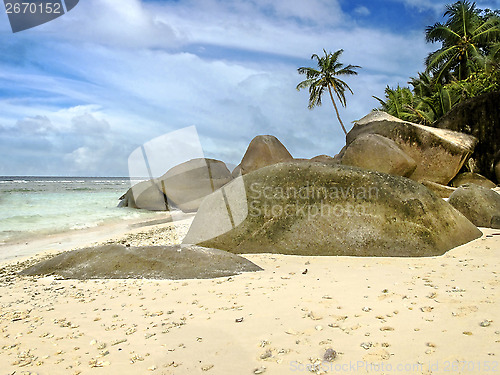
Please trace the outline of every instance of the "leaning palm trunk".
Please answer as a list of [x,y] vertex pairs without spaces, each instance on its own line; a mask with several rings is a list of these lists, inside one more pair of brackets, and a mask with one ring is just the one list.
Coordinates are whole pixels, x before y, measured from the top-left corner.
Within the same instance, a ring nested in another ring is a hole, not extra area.
[[342,128],[342,129],[347,136],[347,132],[343,123],[341,119],[332,93],[331,88],[332,87],[328,86],[329,93],[335,110],[338,120]]

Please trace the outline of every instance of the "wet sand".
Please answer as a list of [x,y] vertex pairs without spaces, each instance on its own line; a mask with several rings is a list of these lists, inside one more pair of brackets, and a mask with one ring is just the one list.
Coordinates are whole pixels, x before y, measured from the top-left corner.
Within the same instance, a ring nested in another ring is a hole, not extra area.
[[[18,240],[0,244],[0,262],[7,262],[24,260],[41,253],[50,254],[54,254],[73,249],[91,246],[101,243],[114,243],[127,238],[127,235],[136,242],[140,240],[148,244],[154,244],[153,240],[169,242],[172,235],[177,239],[176,231],[180,230],[183,235],[187,227],[185,224],[191,221],[194,214],[175,214],[176,224],[172,226],[172,217],[167,213],[156,219],[150,219],[146,220],[142,219],[126,220],[122,221],[79,230],[74,230],[28,238],[24,240]],[[167,233],[159,234],[167,227]]]

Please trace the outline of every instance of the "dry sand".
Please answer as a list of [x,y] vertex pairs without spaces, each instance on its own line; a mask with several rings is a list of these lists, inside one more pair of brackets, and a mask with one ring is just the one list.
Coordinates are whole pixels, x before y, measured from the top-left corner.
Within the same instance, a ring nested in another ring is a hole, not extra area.
[[[500,315],[499,298],[500,230],[483,229],[482,238],[452,250],[440,257],[414,258],[301,257],[264,254],[246,256],[265,271],[217,279],[173,281],[165,280],[103,280],[81,281],[18,277],[13,272],[21,266],[18,261],[5,266],[0,277],[0,374],[238,374],[365,374],[500,374]],[[163,223],[161,228],[152,227],[107,242],[139,244],[178,242],[178,236]]]

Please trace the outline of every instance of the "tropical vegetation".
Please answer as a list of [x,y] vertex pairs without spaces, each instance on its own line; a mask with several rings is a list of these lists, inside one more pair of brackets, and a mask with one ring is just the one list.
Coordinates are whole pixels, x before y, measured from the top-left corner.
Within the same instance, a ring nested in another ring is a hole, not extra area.
[[356,65],[345,65],[339,62],[339,58],[344,51],[341,49],[333,53],[323,50],[324,56],[320,56],[313,54],[310,58],[317,61],[317,68],[305,67],[298,68],[298,72],[305,75],[306,79],[297,85],[297,90],[305,88],[309,88],[309,103],[308,108],[311,109],[322,104],[322,96],[327,89],[331,100],[334,107],[337,118],[345,134],[348,134],[339,114],[338,108],[335,101],[334,94],[342,106],[345,107],[346,103],[345,91],[347,90],[353,94],[351,88],[342,80],[337,77],[342,76],[357,75],[356,69],[361,67]]
[[418,78],[410,78],[410,87],[385,88],[385,99],[375,98],[382,104],[379,109],[404,120],[430,125],[434,123],[456,105],[466,99],[480,95],[484,93],[500,90],[500,10],[485,10],[477,9],[476,4],[465,0],[461,0],[447,6],[444,15],[445,23],[437,23],[426,28],[426,41],[432,43],[441,43],[441,47],[428,55],[425,61],[426,69],[425,73],[418,73]]

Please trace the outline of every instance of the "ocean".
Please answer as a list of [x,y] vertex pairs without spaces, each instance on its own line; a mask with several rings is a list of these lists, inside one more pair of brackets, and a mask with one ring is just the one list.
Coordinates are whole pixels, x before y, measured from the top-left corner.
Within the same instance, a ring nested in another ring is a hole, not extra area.
[[130,186],[129,178],[119,177],[12,177],[0,176],[0,245],[11,242],[25,240],[45,235],[99,226],[125,220],[133,220],[154,218],[158,217],[161,213],[128,208],[118,208],[119,198]]

